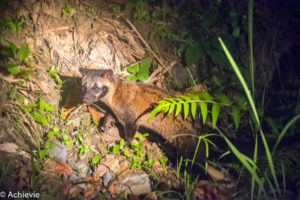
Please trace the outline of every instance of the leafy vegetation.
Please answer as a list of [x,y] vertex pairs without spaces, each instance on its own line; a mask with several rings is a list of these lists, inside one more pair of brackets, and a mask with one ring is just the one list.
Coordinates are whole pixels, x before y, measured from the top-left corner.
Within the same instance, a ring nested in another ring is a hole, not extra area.
[[150,57],[148,57],[136,63],[132,64],[128,66],[127,67],[127,71],[132,74],[126,77],[126,80],[135,81],[140,81],[144,82],[144,81],[148,80],[149,74],[149,67],[150,69],[152,62],[152,58]]
[[[10,42],[6,42],[8,43],[0,46],[0,56],[4,58],[5,61],[5,65],[8,72],[13,75],[20,75],[24,78],[27,79],[30,73],[32,73],[31,66],[31,62],[29,58],[28,58],[30,54],[29,48],[27,43],[23,44],[19,49],[14,43]],[[21,68],[24,66],[26,68]]]

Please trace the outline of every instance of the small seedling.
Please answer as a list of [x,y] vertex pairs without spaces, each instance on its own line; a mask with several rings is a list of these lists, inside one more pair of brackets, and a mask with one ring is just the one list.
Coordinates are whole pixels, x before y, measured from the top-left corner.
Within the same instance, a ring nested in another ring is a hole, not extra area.
[[67,6],[63,8],[62,11],[62,15],[64,16],[68,15],[72,12],[72,8],[68,5],[65,5]]

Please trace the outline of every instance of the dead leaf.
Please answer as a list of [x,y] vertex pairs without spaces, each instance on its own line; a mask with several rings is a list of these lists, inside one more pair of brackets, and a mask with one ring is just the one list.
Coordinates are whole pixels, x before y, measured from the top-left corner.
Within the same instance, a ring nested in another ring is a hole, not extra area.
[[92,106],[85,106],[87,107],[83,108],[83,111],[87,111],[88,112],[92,115],[94,116],[95,120],[99,121],[103,116],[103,114],[96,108]]
[[92,176],[88,177],[84,177],[84,182],[88,182],[93,184],[100,185],[100,182],[99,178],[95,177],[90,177]]
[[52,160],[48,159],[50,160],[47,160],[44,167],[44,171],[49,173],[54,174],[59,176],[64,174],[71,175],[73,172],[71,167],[66,163],[60,161]]
[[115,195],[116,194],[116,190],[114,184],[111,184],[108,189],[108,191],[111,193],[109,194]]
[[96,196],[97,194],[97,192],[94,187],[90,187],[92,188],[87,188],[89,189],[85,190],[84,195],[84,197],[89,199]]

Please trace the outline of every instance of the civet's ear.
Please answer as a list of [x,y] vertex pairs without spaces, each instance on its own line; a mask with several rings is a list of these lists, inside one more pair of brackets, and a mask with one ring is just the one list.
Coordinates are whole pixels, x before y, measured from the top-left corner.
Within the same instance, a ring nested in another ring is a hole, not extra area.
[[113,71],[110,69],[107,70],[105,70],[103,74],[103,77],[110,80],[111,81],[115,80],[113,78]]

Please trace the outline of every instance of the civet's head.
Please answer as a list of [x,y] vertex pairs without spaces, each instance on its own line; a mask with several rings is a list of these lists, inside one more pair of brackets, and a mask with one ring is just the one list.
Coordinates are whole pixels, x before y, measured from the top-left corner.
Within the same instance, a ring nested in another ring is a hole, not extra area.
[[82,76],[82,83],[83,101],[85,104],[90,105],[96,102],[105,96],[108,92],[110,86],[114,80],[113,75],[113,71],[111,70],[95,69],[90,69],[80,68],[79,71],[81,72]]

